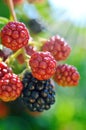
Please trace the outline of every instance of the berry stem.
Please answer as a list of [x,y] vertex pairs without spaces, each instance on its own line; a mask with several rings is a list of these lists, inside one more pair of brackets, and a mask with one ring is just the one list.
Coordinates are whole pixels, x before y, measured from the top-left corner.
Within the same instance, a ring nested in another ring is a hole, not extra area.
[[3,60],[0,56],[0,62],[4,61]]
[[29,69],[30,69],[29,62],[29,61],[31,57],[32,56],[30,56],[25,53],[25,55],[23,56],[25,56],[26,68]]
[[29,44],[29,45],[36,46],[39,51],[43,44],[42,43],[42,42],[37,41],[39,42],[34,41],[30,41]]
[[17,21],[17,18],[15,13],[14,8],[13,0],[7,0],[8,5],[11,13],[14,21]]
[[24,55],[24,51],[22,47],[21,49],[20,49],[7,58],[8,59],[4,62],[7,64],[11,64],[9,63],[12,62],[18,55],[23,53]]
[[25,55],[24,56],[25,61],[26,65],[26,68],[31,68],[29,66],[29,62],[28,64],[30,57],[30,56],[26,54],[24,48],[22,48],[20,49],[7,58],[8,59],[4,62],[9,65],[11,64],[9,63],[11,63],[21,54]]

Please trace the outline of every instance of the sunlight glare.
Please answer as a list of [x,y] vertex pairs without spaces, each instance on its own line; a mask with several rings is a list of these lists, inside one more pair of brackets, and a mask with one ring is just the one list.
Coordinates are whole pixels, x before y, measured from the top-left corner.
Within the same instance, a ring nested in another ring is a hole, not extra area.
[[68,18],[72,21],[76,23],[80,23],[80,22],[86,25],[86,0],[52,0],[54,1],[50,0],[54,7],[59,8],[66,11],[67,15]]

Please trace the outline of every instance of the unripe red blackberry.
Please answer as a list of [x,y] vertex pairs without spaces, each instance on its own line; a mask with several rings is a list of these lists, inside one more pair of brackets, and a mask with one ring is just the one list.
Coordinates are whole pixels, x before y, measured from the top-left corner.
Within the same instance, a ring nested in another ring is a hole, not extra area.
[[39,80],[46,80],[50,78],[54,75],[56,68],[56,62],[53,56],[48,52],[36,52],[33,54],[32,55],[29,62],[32,72],[32,75]]
[[62,65],[58,65],[56,69],[55,76],[54,74],[54,79],[57,83],[59,86],[77,86],[79,82],[80,77],[79,73],[75,67],[70,65],[64,64]]
[[12,69],[7,66],[4,62],[0,62],[0,78],[1,80],[3,76],[4,77],[7,73],[12,73]]
[[7,73],[0,81],[0,98],[1,100],[6,102],[16,100],[20,95],[23,88],[23,87],[22,83],[17,75],[9,73]]
[[70,47],[64,39],[57,35],[58,36],[54,36],[52,37],[47,41],[45,42],[42,48],[43,51],[49,51],[54,57],[57,61],[63,60],[67,59],[67,58],[69,55],[71,51],[71,48]]
[[25,72],[24,76],[22,81],[24,88],[21,95],[21,99],[20,97],[21,100],[27,108],[31,111],[34,111],[43,112],[41,111],[50,109],[51,105],[54,104],[55,100],[55,92],[53,88],[53,86],[50,81],[51,80],[41,80],[43,81],[38,80],[32,76],[33,75],[29,72]]
[[28,43],[29,37],[30,39],[29,33],[26,27],[23,23],[19,22],[9,22],[9,23],[5,25],[3,29],[1,31],[1,40],[2,44],[8,48],[9,48],[14,51],[16,51],[21,48],[27,45]]

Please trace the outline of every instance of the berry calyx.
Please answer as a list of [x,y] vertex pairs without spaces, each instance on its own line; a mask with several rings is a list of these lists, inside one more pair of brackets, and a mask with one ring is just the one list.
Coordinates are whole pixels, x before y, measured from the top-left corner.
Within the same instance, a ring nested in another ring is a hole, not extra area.
[[79,73],[75,67],[70,65],[64,64],[62,65],[58,65],[56,69],[55,76],[54,74],[54,79],[59,86],[64,86],[62,87],[69,86],[77,86],[79,82],[80,77]]
[[4,62],[0,62],[0,79],[1,79],[8,73],[12,73],[12,69],[7,66]]
[[32,75],[39,80],[46,80],[50,78],[54,75],[56,68],[56,62],[53,56],[48,52],[36,52],[33,54],[32,55],[29,62],[32,72]]
[[38,80],[32,76],[32,74],[30,72],[26,71],[22,80],[22,81],[24,88],[21,95],[21,98],[22,104],[23,102],[25,106],[31,111],[33,111],[42,112],[42,111],[50,109],[51,105],[55,103],[55,99],[54,95],[55,97],[55,92],[53,88],[54,88],[52,84],[51,83],[50,79],[48,80],[41,80],[43,81]]
[[47,41],[45,42],[42,48],[43,51],[49,51],[54,57],[57,61],[63,60],[67,59],[67,58],[69,55],[71,51],[71,48],[64,39],[57,35],[58,36],[54,36],[52,37]]
[[5,25],[3,29],[1,31],[1,42],[5,47],[9,48],[14,51],[16,51],[21,48],[27,45],[28,43],[29,37],[30,39],[29,33],[26,27],[23,23],[19,22],[9,22],[9,23]]
[[0,81],[0,99],[5,102],[12,101],[13,101],[19,97],[23,88],[23,87],[22,83],[17,75],[9,73],[7,73]]

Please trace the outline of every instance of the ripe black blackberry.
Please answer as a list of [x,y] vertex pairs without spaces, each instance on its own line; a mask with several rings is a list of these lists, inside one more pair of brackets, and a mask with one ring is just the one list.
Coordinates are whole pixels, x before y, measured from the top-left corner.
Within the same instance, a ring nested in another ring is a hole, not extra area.
[[52,84],[51,83],[50,79],[48,80],[41,80],[43,81],[38,80],[32,76],[33,75],[29,72],[25,72],[22,82],[24,87],[23,92],[22,90],[21,100],[27,108],[31,111],[35,111],[42,112],[43,110],[47,110],[50,109],[51,105],[55,103],[55,92]]
[[45,31],[45,28],[43,24],[38,20],[36,19],[31,19],[28,24],[30,28],[33,33],[39,33],[43,31],[44,29]]

